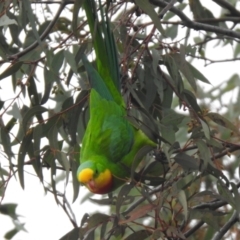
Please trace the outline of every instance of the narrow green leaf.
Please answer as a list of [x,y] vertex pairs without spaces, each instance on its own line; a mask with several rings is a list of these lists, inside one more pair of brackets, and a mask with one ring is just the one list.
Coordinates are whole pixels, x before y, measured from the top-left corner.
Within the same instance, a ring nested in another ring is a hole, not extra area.
[[0,74],[0,80],[1,80],[11,75],[12,75],[20,69],[23,63],[24,62],[17,62],[12,64],[4,71],[4,72]]
[[74,1],[72,21],[72,30],[75,36],[78,37],[79,37],[79,35],[77,29],[78,20],[79,12],[80,9],[83,4],[84,0],[77,0],[79,1]]
[[[56,180],[55,182],[56,174],[56,162],[54,157],[53,156],[50,160],[51,172],[51,186],[53,191],[54,197],[56,202],[58,203],[57,193],[56,188]],[[50,154],[53,155],[53,153]]]
[[146,230],[141,230],[137,231],[129,235],[125,238],[123,239],[126,240],[131,240],[136,239],[140,240],[149,239],[151,237],[152,233],[150,231]]
[[36,84],[33,76],[32,75],[29,79],[29,84],[28,88],[27,88],[30,100],[33,106],[38,105],[39,105],[39,95],[38,93]]
[[201,123],[204,134],[207,139],[210,140],[210,131],[209,127],[206,122],[202,120],[199,118],[199,119]]
[[178,239],[186,240],[187,239],[184,235],[179,228],[180,227],[170,226],[169,226],[167,231],[169,235],[178,237]]
[[183,92],[185,100],[193,109],[198,114],[202,112],[201,109],[198,104],[196,98],[193,94],[193,93],[186,89],[184,89]]
[[206,139],[207,144],[212,146],[213,147],[220,149],[223,149],[223,144],[220,142],[212,138],[210,140]]
[[35,106],[31,108],[24,114],[22,122],[22,126],[25,134],[27,132],[28,124],[32,117],[47,111],[48,109],[45,108],[41,106]]
[[175,88],[181,89],[183,87],[179,85],[182,85],[181,78],[179,71],[179,68],[175,61],[175,60],[172,56],[172,54],[167,54],[162,56],[164,63],[166,66],[169,73],[171,77],[172,78],[168,78]]
[[0,100],[0,111],[4,105],[5,102]]
[[7,155],[10,162],[11,162],[11,157],[13,157],[14,156],[11,148],[11,144],[10,137],[8,133],[5,128],[1,127],[1,144],[3,145],[4,151]]
[[[150,61],[149,60],[145,58],[144,61],[144,79],[146,92],[144,104],[147,110],[148,109],[152,106],[152,105],[155,98],[156,97],[157,89],[153,80],[154,80],[154,65],[156,66],[156,62],[155,65],[154,62],[156,59],[154,60],[154,59]],[[155,71],[157,71],[156,68]]]
[[143,104],[141,99],[139,97],[139,95],[138,95],[136,90],[135,89],[134,90],[132,86],[128,85],[129,88],[127,89],[131,91],[130,92],[132,96],[139,106],[144,109],[145,108],[144,104]]
[[165,32],[160,22],[160,20],[157,14],[154,9],[154,6],[149,3],[151,2],[144,0],[135,0],[136,5],[138,5],[152,20],[154,24],[159,31],[162,35],[164,37],[166,36]]
[[85,105],[87,101],[87,96],[89,92],[87,91],[82,90],[77,97],[75,103],[75,107],[72,109],[70,121],[68,126],[68,130],[71,137],[71,145],[73,146],[77,144],[78,143],[77,138],[77,133],[80,138],[80,140],[84,132],[79,133],[78,130],[79,120],[80,116],[83,112],[83,108]]
[[[197,88],[196,82],[194,78],[190,68],[185,59],[185,54],[181,54],[175,53],[170,55],[174,58],[175,62],[180,70],[187,80],[195,92],[196,92]],[[183,47],[179,49],[182,50]]]
[[100,239],[106,239],[105,236],[107,228],[107,226],[108,222],[104,222],[106,223],[103,223],[101,228],[100,235]]
[[229,183],[229,179],[223,174],[224,173],[213,166],[213,165],[209,163],[206,169],[206,171],[216,178],[217,179],[224,180],[226,183],[227,186]]
[[33,136],[34,144],[33,142],[34,155],[37,156],[40,148],[41,138],[43,137],[42,135],[43,131],[42,126],[43,125],[39,124],[35,127],[34,126],[33,132]]
[[61,111],[66,110],[71,110],[69,108],[73,107],[73,97],[71,97],[73,96],[69,97],[63,102]]
[[60,50],[60,51],[55,54],[54,53],[53,59],[52,59],[50,68],[53,72],[55,74],[58,76],[59,75],[59,71],[63,63],[64,59],[64,50]]
[[55,151],[59,150],[58,149],[58,140],[57,136],[58,134],[58,130],[56,126],[57,125],[53,125],[48,132],[47,136],[49,140],[49,144],[51,148]]
[[177,193],[181,190],[185,190],[189,187],[192,186],[190,185],[196,181],[196,175],[194,174],[189,174],[184,177],[179,179],[176,183],[173,184],[173,191]]
[[126,199],[127,199],[129,193],[132,189],[135,186],[132,184],[127,184],[123,186],[120,190],[117,198],[116,205],[116,213],[119,217],[120,214],[120,211],[121,207]]
[[68,183],[69,175],[70,168],[70,164],[68,159],[65,153],[58,151],[56,151],[56,157],[57,159],[64,168],[66,172],[66,184]]
[[51,165],[51,161],[55,159],[54,158],[53,154],[52,154],[50,149],[49,146],[45,146],[45,147],[49,147],[48,148],[45,152],[42,158],[42,162],[44,166],[45,166],[49,169]]
[[39,154],[39,151],[35,153],[34,150],[34,146],[33,141],[30,141],[28,147],[27,151],[29,158],[30,161],[31,159],[31,163],[35,171],[41,182],[43,181],[43,177],[41,161],[40,160],[41,158]]
[[88,227],[89,231],[90,229],[94,229],[98,226],[104,223],[105,222],[111,221],[110,220],[111,216],[104,214],[100,213],[96,213],[91,216],[89,218],[87,222],[88,222]]
[[[79,160],[80,150],[80,146],[78,145],[76,145],[74,149],[75,150],[74,153],[74,158],[78,161],[76,161],[73,159],[70,160],[71,171],[72,175],[72,179],[73,193],[73,200],[72,200],[73,202],[77,199],[79,192],[80,185],[78,181],[76,176],[78,167],[79,167],[78,158]],[[71,155],[70,156],[71,158]]]
[[4,239],[9,240],[13,238],[19,231],[17,228],[15,228],[9,231],[4,235]]
[[234,193],[234,198],[236,209],[238,212],[239,214],[240,212],[240,203],[239,205],[240,200],[240,196],[237,185],[235,183],[231,182],[230,184],[231,184],[233,195]]
[[[81,45],[77,52],[75,56],[75,61],[78,66],[79,61],[82,59],[82,56],[87,47],[87,43],[83,42],[85,43],[81,44]],[[70,68],[67,78],[66,83],[68,86],[70,82],[73,75],[73,70]]]
[[238,58],[237,57],[240,53],[240,44],[237,44],[234,50],[234,58]]
[[161,136],[167,141],[172,144],[176,141],[175,134],[175,130],[174,132],[173,126],[166,126],[165,124],[161,124],[160,127],[161,132]]
[[161,121],[164,125],[177,126],[180,124],[185,117],[185,116],[178,113],[171,109],[162,109],[162,116],[163,114]]
[[213,121],[219,125],[220,125],[231,130],[235,133],[238,133],[239,131],[237,127],[231,122],[227,119],[221,115],[217,113],[216,113],[211,112],[206,115],[207,116]]
[[75,60],[75,56],[68,50],[66,50],[65,52],[64,50],[64,55],[68,64],[69,64],[74,73],[76,74],[78,73],[77,69],[77,65]]
[[165,32],[166,36],[169,36],[167,37],[172,39],[172,40],[176,38],[178,34],[178,31],[179,25],[172,25],[168,24],[170,25],[165,29]]
[[239,202],[236,202],[233,197],[233,194],[232,193],[224,183],[220,180],[217,181],[217,186],[219,194],[223,200],[227,201],[234,209],[237,209],[236,204],[239,204]]
[[165,161],[167,162],[160,161],[162,160],[158,160],[156,161],[150,162],[144,169],[141,173],[143,175],[148,175],[146,174],[153,176],[158,176],[165,175],[167,171],[168,168],[169,170],[169,164],[167,160]]
[[24,14],[28,16],[29,21],[34,35],[36,40],[38,41],[39,45],[41,44],[41,40],[38,32],[36,26],[37,26],[36,23],[36,17],[33,13],[33,11],[31,7],[31,4],[29,0],[24,0],[22,3],[24,11]]
[[186,62],[193,75],[196,79],[201,80],[201,81],[206,83],[211,84],[209,80],[200,72],[193,66],[188,62]]
[[203,140],[199,139],[196,142],[197,147],[198,147],[200,158],[203,160],[204,164],[204,170],[208,164],[209,162],[210,164],[211,158],[212,157],[209,149],[207,145]]
[[17,119],[14,117],[12,117],[8,122],[5,127],[5,130],[9,133],[16,124],[17,123]]
[[52,71],[48,70],[46,66],[44,69],[44,93],[41,100],[41,105],[45,104],[49,98],[52,87],[55,80],[56,80],[58,83],[56,74]]
[[134,177],[136,169],[140,162],[143,158],[148,153],[155,148],[151,146],[143,146],[142,148],[138,150],[138,151],[134,157],[133,163],[131,169],[131,179],[134,179]]
[[79,228],[73,228],[73,229],[60,238],[59,240],[75,240],[79,239]]
[[196,158],[190,156],[184,153],[178,153],[174,158],[175,161],[184,168],[185,171],[193,170],[194,171],[199,169],[199,163],[198,163]]
[[163,233],[162,228],[158,229],[160,228],[154,230],[152,235],[152,239],[164,239],[165,238],[165,234]]
[[178,194],[178,199],[180,202],[183,208],[184,218],[185,216],[185,221],[187,220],[188,216],[188,212],[187,199],[184,191],[182,190],[180,190]]
[[21,185],[24,190],[24,162],[28,148],[32,140],[32,132],[26,135],[25,135],[20,146],[18,156],[18,165],[17,170],[18,168],[18,174],[20,182]]
[[18,218],[18,215],[16,213],[17,204],[9,203],[5,203],[7,204],[1,204],[0,207],[0,213],[6,215],[10,216],[11,218],[16,219]]
[[[171,108],[171,107],[173,100],[173,94],[174,94],[173,90],[168,83],[165,89],[164,88],[164,93],[163,97],[159,96],[162,98],[163,98],[162,101],[162,107],[165,108]],[[168,78],[170,78],[169,76]]]

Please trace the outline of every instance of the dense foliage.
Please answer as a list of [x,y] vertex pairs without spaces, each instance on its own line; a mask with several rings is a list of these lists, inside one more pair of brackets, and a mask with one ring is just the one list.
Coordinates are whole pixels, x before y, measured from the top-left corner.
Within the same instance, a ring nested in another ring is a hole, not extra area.
[[[79,226],[60,199],[65,198],[64,191],[58,188],[58,176],[64,174],[66,184],[72,184],[74,191],[73,201],[78,197],[80,186],[76,179],[81,142],[88,120],[88,96],[89,88],[87,75],[80,59],[83,53],[88,54],[94,65],[94,55],[92,41],[82,6],[83,0],[43,1],[23,1],[1,1],[0,6],[0,61],[1,65],[0,76],[0,128],[1,132],[0,197],[2,203],[8,183],[15,175],[19,180],[19,187],[24,188],[26,171],[32,169],[48,193],[54,195],[56,202],[60,204],[73,224],[74,229],[61,239],[149,239],[220,239],[224,237],[239,239],[238,225],[240,208],[239,181],[239,145],[240,81],[238,73],[228,71],[229,77],[225,83],[214,84],[215,88],[205,91],[199,86],[208,85],[214,80],[209,79],[195,67],[198,61],[204,61],[206,65],[239,60],[240,48],[240,14],[238,0],[213,0],[215,9],[219,9],[219,16],[206,5],[206,1],[192,0],[163,0],[105,1],[119,53],[118,58],[122,81],[122,92],[128,106],[129,118],[137,124],[150,138],[159,139],[159,147],[145,157],[137,170],[133,169],[127,184],[100,200],[90,199],[98,204],[111,206],[111,214],[98,213],[84,216]],[[0,204],[0,213],[9,215],[15,222],[14,229],[5,234],[8,240],[23,228],[15,211],[17,202]],[[208,47],[213,41],[220,52],[228,45],[232,45],[232,59],[214,59]],[[223,94],[235,91],[235,99],[222,99]],[[218,100],[219,112],[212,110],[210,102]],[[46,185],[45,178],[45,169],[50,173],[51,182]],[[139,154],[143,155],[149,149],[142,149]]]

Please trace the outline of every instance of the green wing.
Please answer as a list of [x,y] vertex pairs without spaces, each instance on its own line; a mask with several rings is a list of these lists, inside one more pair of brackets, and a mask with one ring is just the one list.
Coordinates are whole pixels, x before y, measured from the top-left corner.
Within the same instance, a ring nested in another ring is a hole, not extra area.
[[134,136],[133,128],[129,123],[125,117],[124,109],[113,101],[103,98],[98,94],[99,93],[92,88],[90,96],[90,119],[88,123],[87,129],[84,136],[83,143],[84,147],[81,152],[81,160],[85,161],[93,159],[94,155],[103,156],[108,159],[116,163],[120,161],[125,155],[129,153],[133,144]]
[[[102,98],[104,98],[108,100],[114,101],[113,95],[111,93],[105,83],[101,76],[99,74],[93,67],[89,62],[86,57],[87,56],[83,55],[82,58],[83,63],[88,74],[90,82],[92,88],[96,90]],[[93,102],[92,100],[92,104],[95,104],[94,100]]]

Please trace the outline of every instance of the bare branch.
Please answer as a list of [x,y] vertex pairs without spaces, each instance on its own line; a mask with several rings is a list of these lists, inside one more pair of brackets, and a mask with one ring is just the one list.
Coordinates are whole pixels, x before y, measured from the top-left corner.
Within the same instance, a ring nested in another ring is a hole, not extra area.
[[163,9],[162,9],[159,15],[159,17],[161,20],[166,13],[168,11],[172,8],[177,1],[178,0],[171,0],[170,4],[169,2],[168,5]]
[[227,232],[235,223],[239,221],[239,213],[235,210],[232,215],[228,222],[226,222],[226,224],[219,230],[220,231],[216,233],[212,239],[213,240],[217,240],[222,239],[222,238]]
[[[171,11],[177,15],[183,22],[182,26],[183,25],[189,28],[196,30],[202,30],[215,33],[218,34],[220,34],[240,39],[240,33],[228,29],[224,29],[219,27],[201,23],[192,21],[191,19],[186,16],[183,12],[174,7],[173,7],[169,10]],[[160,7],[166,7],[168,4],[169,3],[163,0],[150,0],[152,4],[153,4]]]
[[[67,4],[69,4],[69,2],[67,1],[62,1],[62,2],[55,16],[48,26],[47,27],[40,37],[41,42],[42,41],[48,36],[58,19],[61,13]],[[20,52],[17,53],[9,56],[8,57],[7,59],[10,60],[14,60],[19,58],[23,56],[34,49],[40,44],[38,43],[40,42],[36,41],[29,46]]]
[[200,222],[199,222],[188,231],[183,235],[187,238],[197,231],[199,228],[200,230],[200,228],[204,223],[205,222],[201,220]]
[[240,17],[240,12],[232,5],[228,2],[224,0],[211,0],[213,1],[219,5],[220,6],[228,10],[229,10],[229,11],[233,17],[234,16]]

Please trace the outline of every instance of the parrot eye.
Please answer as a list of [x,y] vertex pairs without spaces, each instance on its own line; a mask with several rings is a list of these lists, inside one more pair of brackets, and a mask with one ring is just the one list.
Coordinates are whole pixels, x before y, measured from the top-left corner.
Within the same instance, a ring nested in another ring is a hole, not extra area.
[[98,175],[99,172],[96,168],[95,173],[95,175]]

